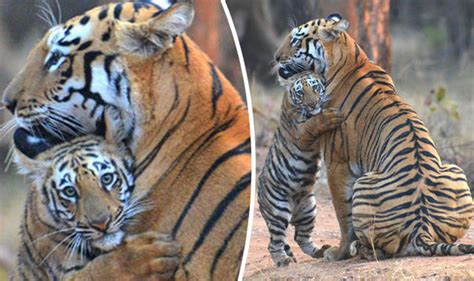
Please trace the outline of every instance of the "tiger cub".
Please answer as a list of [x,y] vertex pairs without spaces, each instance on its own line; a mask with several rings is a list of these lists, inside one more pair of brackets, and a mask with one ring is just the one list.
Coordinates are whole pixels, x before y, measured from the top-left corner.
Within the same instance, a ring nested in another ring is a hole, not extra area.
[[[125,238],[126,226],[132,222],[135,216],[146,209],[145,201],[133,197],[135,182],[133,171],[134,167],[134,159],[130,151],[123,141],[125,133],[117,111],[107,109],[104,117],[106,126],[105,138],[92,135],[83,136],[55,146],[41,153],[32,160],[16,150],[15,161],[22,163],[21,172],[30,176],[34,181],[26,202],[24,220],[21,226],[21,243],[18,255],[18,265],[12,279],[17,280],[53,280],[74,279],[81,280],[85,277],[89,279],[98,279],[88,272],[81,272],[90,261],[115,249],[127,241],[127,248],[140,247],[135,254],[144,263],[148,241],[165,238],[155,234],[146,234]],[[130,266],[131,276],[136,276],[140,280],[138,259],[121,262],[116,259],[126,259],[126,255],[120,251],[115,258],[111,255],[104,264],[96,267],[107,267],[100,270],[114,281],[113,272],[115,267]],[[170,266],[173,272],[178,264],[178,247],[168,240],[164,246],[172,249],[168,256],[176,256],[175,265]],[[21,134],[15,134],[14,138],[15,142],[22,142]]]
[[289,223],[295,226],[295,239],[304,253],[312,257],[322,257],[322,253],[327,247],[320,249],[316,247],[311,238],[316,212],[316,204],[313,189],[317,174],[320,168],[320,148],[318,142],[318,136],[323,133],[339,126],[343,120],[341,113],[335,108],[324,109],[324,105],[328,98],[325,91],[325,81],[309,71],[294,76],[288,85],[281,107],[280,124],[276,131],[263,168],[257,182],[259,208],[270,232],[270,242],[268,248],[275,264],[280,267],[296,261],[287,241],[286,232]]

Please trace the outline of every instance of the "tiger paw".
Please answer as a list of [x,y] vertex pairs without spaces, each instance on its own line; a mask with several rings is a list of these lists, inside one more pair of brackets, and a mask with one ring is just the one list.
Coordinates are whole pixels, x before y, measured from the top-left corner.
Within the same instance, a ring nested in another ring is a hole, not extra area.
[[337,256],[338,257],[339,248],[337,247],[331,247],[327,249],[326,249],[323,254],[324,260],[327,262],[337,261],[338,260]]
[[331,248],[331,245],[324,244],[321,248],[316,251],[312,257],[315,258],[320,258],[324,257],[324,253],[327,249]]
[[338,127],[343,123],[344,119],[343,113],[338,109],[336,108],[330,108],[326,109],[323,109],[321,113],[320,114],[315,116],[315,120],[318,124],[319,125],[315,131],[320,132],[322,132],[334,129]]
[[296,259],[294,257],[286,256],[284,257],[283,257],[277,261],[275,261],[276,266],[279,267],[285,267],[289,265],[291,263],[296,263]]
[[180,256],[181,246],[168,235],[158,234],[155,232],[147,232],[142,234],[131,236],[126,239],[124,245],[116,250],[110,253],[112,260],[109,261],[109,265],[113,264],[117,267],[112,271],[117,274],[121,280],[172,280],[180,261]]
[[324,133],[326,131],[332,130],[338,127],[343,123],[344,119],[343,113],[339,109],[335,108],[330,108],[326,109],[323,109],[322,112],[308,119],[305,123],[301,124],[303,130],[310,134],[314,136]]

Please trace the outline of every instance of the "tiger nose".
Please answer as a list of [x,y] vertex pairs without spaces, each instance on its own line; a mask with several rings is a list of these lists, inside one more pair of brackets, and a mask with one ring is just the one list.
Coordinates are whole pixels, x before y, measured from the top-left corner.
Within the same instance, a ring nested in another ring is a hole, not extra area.
[[17,100],[15,99],[11,99],[7,97],[4,97],[3,100],[3,106],[5,106],[13,115],[15,112],[15,110],[17,106]]
[[100,216],[92,220],[89,220],[89,223],[91,227],[102,232],[105,232],[108,228],[111,221],[111,216],[109,215],[102,215],[104,216]]

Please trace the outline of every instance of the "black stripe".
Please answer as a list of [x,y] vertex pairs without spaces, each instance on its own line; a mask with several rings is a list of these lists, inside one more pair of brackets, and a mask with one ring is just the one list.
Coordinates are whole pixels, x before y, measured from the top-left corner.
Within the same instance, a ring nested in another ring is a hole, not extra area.
[[216,113],[217,106],[217,102],[219,98],[222,94],[222,85],[217,73],[214,65],[210,63],[211,70],[212,84],[212,90],[211,88],[212,94],[212,99],[211,97],[212,105],[212,117],[214,117]]
[[172,236],[175,237],[179,229],[185,218],[189,212],[193,204],[199,195],[206,182],[211,175],[227,160],[238,155],[250,153],[250,139],[247,139],[242,143],[220,156],[210,167],[200,180],[189,200],[185,206],[176,223],[172,231]]
[[189,72],[189,49],[187,43],[186,43],[184,38],[181,36],[180,35],[180,39],[182,43],[185,56],[186,63],[185,66],[188,72]]
[[122,5],[123,4],[120,3],[116,4],[116,5],[114,9],[114,18],[116,19],[120,19],[120,17],[122,10]]
[[213,275],[216,268],[218,262],[219,262],[220,258],[225,251],[229,243],[230,242],[237,231],[241,226],[244,221],[248,219],[249,213],[249,208],[247,208],[241,216],[240,219],[224,239],[223,243],[217,251],[212,263],[211,268],[211,280],[213,279]]
[[83,43],[78,47],[78,51],[80,51],[84,50],[88,48],[92,45],[93,41],[91,40],[89,41],[87,41]]
[[185,110],[181,118],[176,125],[175,125],[169,130],[168,130],[160,141],[147,156],[137,167],[135,173],[136,177],[139,177],[153,160],[161,149],[164,144],[177,130],[184,122],[188,113],[190,105],[189,99]]
[[107,17],[108,11],[108,10],[107,6],[104,6],[104,9],[99,13],[98,18],[100,20],[102,20]]
[[193,256],[196,252],[202,245],[204,241],[220,218],[224,215],[227,208],[240,194],[240,193],[249,188],[251,180],[251,173],[246,173],[242,178],[238,180],[234,187],[222,200],[212,213],[211,217],[208,220],[199,236],[192,249],[186,256],[183,260],[183,266],[189,263]]

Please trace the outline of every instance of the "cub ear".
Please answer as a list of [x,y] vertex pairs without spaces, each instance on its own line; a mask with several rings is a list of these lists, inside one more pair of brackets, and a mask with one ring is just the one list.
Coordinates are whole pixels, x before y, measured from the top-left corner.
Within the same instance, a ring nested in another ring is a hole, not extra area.
[[331,26],[325,27],[320,27],[320,36],[322,40],[329,41],[334,40],[338,38],[342,32],[346,31],[349,26],[349,22],[348,21],[344,19],[340,19],[339,21],[335,23]]
[[105,126],[105,139],[107,143],[115,145],[121,145],[126,138],[126,130],[124,125],[124,121],[118,109],[112,106],[106,106],[104,110],[104,115],[103,115]]
[[36,182],[43,180],[45,176],[50,168],[52,164],[51,158],[43,157],[45,153],[39,155],[34,159],[27,156],[17,149],[14,149],[14,156],[13,160],[17,167],[19,173],[27,176],[32,180]]
[[171,47],[174,37],[179,35],[185,31],[191,24],[194,16],[194,9],[191,3],[177,3],[159,15],[144,22],[132,23],[121,21],[117,21],[116,28],[116,35],[118,47],[124,53],[137,55],[143,57],[148,57],[158,52],[162,52]]

